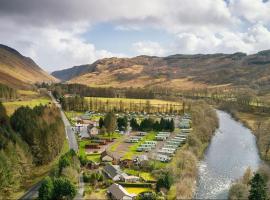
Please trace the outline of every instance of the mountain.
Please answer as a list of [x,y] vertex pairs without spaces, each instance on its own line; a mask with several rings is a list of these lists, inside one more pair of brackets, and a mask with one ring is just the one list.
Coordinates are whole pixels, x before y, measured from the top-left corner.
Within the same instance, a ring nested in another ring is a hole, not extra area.
[[144,56],[139,56],[132,58],[108,58],[99,60],[89,65],[84,65],[52,73],[58,78],[64,77],[62,80],[72,83],[77,83],[95,87],[116,87],[120,88],[127,87],[163,87],[179,89],[185,89],[226,86],[231,85],[248,85],[254,87],[264,87],[268,88],[270,84],[270,50],[266,51],[262,51],[252,55],[247,55],[243,53],[225,54],[207,54],[185,55],[179,54],[166,57]]
[[1,83],[14,87],[19,88],[23,88],[30,87],[32,83],[33,84],[39,82],[56,82],[57,80],[56,78],[50,75],[41,69],[31,58],[23,56],[17,51],[16,50],[4,45],[0,44],[0,83]]
[[75,66],[71,68],[57,71],[51,73],[51,75],[59,79],[59,80],[66,81],[72,79],[72,78],[88,72],[91,72],[93,65],[87,64],[85,65]]

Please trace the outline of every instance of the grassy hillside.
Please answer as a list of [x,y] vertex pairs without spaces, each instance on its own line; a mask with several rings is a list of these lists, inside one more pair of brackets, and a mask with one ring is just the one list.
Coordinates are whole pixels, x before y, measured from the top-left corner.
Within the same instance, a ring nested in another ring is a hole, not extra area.
[[25,88],[30,87],[31,84],[45,82],[55,82],[58,80],[57,79],[48,74],[44,71],[31,59],[27,57],[25,57],[15,50],[9,47],[0,44],[0,83],[2,83],[13,87],[20,88]]
[[253,55],[247,55],[242,53],[226,54],[210,54],[204,55],[200,54],[194,55],[174,55],[166,57],[160,57],[140,56],[132,58],[108,58],[99,60],[91,64],[64,70],[53,73],[58,77],[65,76],[65,80],[69,79],[69,83],[78,83],[96,87],[115,87],[119,88],[128,87],[164,87],[172,89],[176,89],[187,90],[195,88],[217,87],[221,87],[233,85],[239,86],[248,85],[253,88],[270,89],[270,70],[269,66],[270,62],[270,51],[263,51]]

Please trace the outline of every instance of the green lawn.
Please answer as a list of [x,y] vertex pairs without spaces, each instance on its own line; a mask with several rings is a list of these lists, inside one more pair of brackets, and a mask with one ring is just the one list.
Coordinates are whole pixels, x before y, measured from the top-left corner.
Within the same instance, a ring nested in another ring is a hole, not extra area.
[[86,156],[87,160],[91,160],[91,161],[99,163],[100,162],[100,158],[101,154],[97,153],[92,153],[94,154],[89,154]]
[[149,188],[133,187],[124,187],[127,191],[129,194],[136,194],[137,195],[143,192],[151,191],[151,189]]
[[148,172],[143,172],[138,170],[130,169],[124,169],[124,171],[128,174],[141,177],[144,181],[153,181],[157,180],[152,176],[152,174]]
[[79,142],[79,156],[85,157],[84,156],[86,155],[85,150],[85,145],[90,143],[90,141],[88,140],[82,140],[80,141]]
[[136,155],[142,154],[140,153],[142,152],[138,152],[136,151],[138,147],[146,141],[149,140],[154,140],[156,135],[156,132],[152,131],[150,132],[145,136],[142,138],[142,140],[137,143],[134,144],[130,146],[128,151],[126,153],[123,158],[126,159],[131,159]]
[[47,97],[41,97],[43,98],[39,98],[30,100],[20,101],[16,101],[4,102],[3,104],[5,107],[9,116],[13,114],[15,110],[22,106],[28,106],[32,108],[41,104],[42,105],[46,105],[50,103],[51,101],[51,99]]

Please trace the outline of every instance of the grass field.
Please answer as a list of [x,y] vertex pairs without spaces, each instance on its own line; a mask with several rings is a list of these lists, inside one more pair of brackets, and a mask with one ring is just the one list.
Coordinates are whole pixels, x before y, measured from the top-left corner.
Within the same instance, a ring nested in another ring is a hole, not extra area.
[[19,90],[17,91],[19,95],[25,96],[29,96],[38,95],[38,92],[30,90]]
[[32,108],[36,106],[42,104],[40,105],[45,105],[50,103],[51,101],[50,99],[46,97],[41,97],[43,98],[39,98],[25,101],[16,101],[4,102],[3,104],[5,107],[7,111],[7,113],[9,116],[13,114],[14,111],[18,108],[22,106],[28,106]]
[[158,104],[162,105],[171,104],[177,104],[181,105],[180,102],[169,101],[156,99],[138,99],[122,98],[113,98],[97,97],[85,97],[85,99],[92,99],[93,101],[96,100],[104,102],[110,101],[108,102],[113,103],[119,103],[121,100],[124,103],[147,103],[145,102],[150,101],[150,104]]

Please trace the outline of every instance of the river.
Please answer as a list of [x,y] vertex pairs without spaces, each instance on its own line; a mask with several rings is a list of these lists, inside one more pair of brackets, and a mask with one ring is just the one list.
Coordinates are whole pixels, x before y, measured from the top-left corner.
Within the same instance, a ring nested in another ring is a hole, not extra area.
[[256,144],[256,139],[249,129],[245,127],[240,123],[236,121],[228,114],[222,111],[217,111],[219,119],[219,128],[217,131],[205,153],[205,158],[199,163],[199,175],[197,183],[197,188],[195,198],[198,199],[226,199],[228,196],[228,190],[233,181],[241,177],[244,173],[247,167],[251,167],[254,171],[257,168],[261,161],[259,157],[258,150]]

